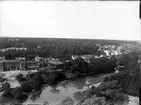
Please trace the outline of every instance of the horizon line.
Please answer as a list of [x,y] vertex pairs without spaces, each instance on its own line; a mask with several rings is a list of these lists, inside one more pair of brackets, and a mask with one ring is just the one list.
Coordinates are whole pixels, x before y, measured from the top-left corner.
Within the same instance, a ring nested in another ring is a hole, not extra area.
[[82,39],[87,40],[109,40],[110,42],[110,40],[123,41],[132,41],[135,42],[133,41],[140,42],[141,42],[140,40],[132,40],[118,39],[106,39],[102,38],[104,39],[100,38],[102,39],[98,38],[71,38],[59,37],[61,38],[55,37],[31,37],[33,36],[28,37],[18,36],[19,37],[15,36],[0,36],[0,38],[30,38],[28,39],[33,38],[38,38],[36,39],[40,38],[39,39],[43,38],[50,39],[71,39],[84,40]]

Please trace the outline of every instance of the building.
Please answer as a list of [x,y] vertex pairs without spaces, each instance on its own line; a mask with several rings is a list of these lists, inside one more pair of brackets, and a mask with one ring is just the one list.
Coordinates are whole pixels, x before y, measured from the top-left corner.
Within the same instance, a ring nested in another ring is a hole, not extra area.
[[78,59],[77,58],[80,56],[76,55],[72,55],[71,59],[72,57],[72,60]]
[[102,58],[100,57],[106,57],[106,56],[105,52],[104,54],[102,54],[98,57]]
[[39,62],[35,61],[22,61],[21,64],[21,70],[34,70],[39,69]]
[[48,63],[48,67],[51,68],[55,68],[59,65],[64,64],[60,61],[54,60],[49,60]]
[[0,71],[7,71],[16,70],[20,70],[20,60],[1,60],[0,63]]
[[15,59],[17,60],[24,61],[26,60],[25,57],[16,57]]
[[5,55],[4,57],[0,57],[0,60],[4,60],[5,59]]
[[18,47],[10,47],[8,48],[4,48],[0,50],[3,52],[11,50],[22,51],[26,51],[28,49],[24,47],[16,48]]
[[44,59],[42,57],[36,56],[35,59],[35,61],[40,62],[38,61],[43,61]]
[[90,59],[93,58],[98,59],[96,58],[100,58],[100,56],[94,55],[81,55],[83,56],[79,56],[87,62],[90,63]]
[[108,50],[104,50],[104,53],[107,55],[105,56],[110,56],[110,51]]

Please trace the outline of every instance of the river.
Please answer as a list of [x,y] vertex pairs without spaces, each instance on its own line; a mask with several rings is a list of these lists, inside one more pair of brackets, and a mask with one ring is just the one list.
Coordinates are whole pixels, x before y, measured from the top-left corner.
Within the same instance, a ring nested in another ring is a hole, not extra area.
[[[33,92],[35,93],[31,95],[30,95],[28,99],[23,102],[23,105],[32,104],[38,104],[43,105],[45,101],[49,103],[49,105],[63,105],[65,104],[60,104],[61,102],[69,97],[69,99],[72,99],[74,103],[78,103],[77,102],[73,96],[74,93],[76,92],[85,90],[89,88],[89,86],[102,82],[104,77],[111,74],[101,74],[102,75],[92,76],[86,76],[78,77],[68,80],[66,80],[52,84],[53,85],[48,85],[44,86],[41,90]],[[138,97],[131,97],[131,96],[129,97],[131,101],[130,103],[125,103],[122,105],[138,105],[139,99]],[[12,98],[8,98],[0,97],[0,103],[0,104],[4,103],[6,103],[2,105],[10,105],[10,102],[11,104],[13,100]],[[11,87],[15,87],[20,86],[19,82],[16,80],[12,79],[8,81],[10,81]],[[2,92],[0,92],[0,96],[2,95]],[[110,73],[112,74],[114,73]],[[73,105],[72,103],[71,105]]]
[[[60,102],[68,97],[72,98],[73,100],[73,93],[77,92],[78,91],[82,91],[88,88],[88,85],[95,84],[96,84],[102,81],[103,79],[102,77],[106,75],[105,73],[105,75],[91,76],[86,76],[74,78],[70,80],[65,80],[57,83],[51,84],[53,85],[46,86],[41,90],[35,92],[34,95],[29,96],[29,98],[22,104],[33,103],[31,104],[35,103],[42,104],[46,101],[50,103],[50,105],[57,105],[58,103],[62,103]],[[14,85],[19,85],[17,81],[12,80],[11,82],[11,86],[14,87],[16,86]],[[9,102],[5,99],[1,98],[0,101],[1,102],[6,103],[4,102]],[[10,101],[12,99],[8,99],[10,103]]]

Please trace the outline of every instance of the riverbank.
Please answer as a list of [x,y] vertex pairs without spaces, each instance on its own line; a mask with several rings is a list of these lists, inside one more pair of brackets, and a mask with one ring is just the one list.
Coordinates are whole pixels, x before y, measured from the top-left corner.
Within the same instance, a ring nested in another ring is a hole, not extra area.
[[[93,76],[89,76],[77,77],[76,78],[68,80],[65,80],[56,84],[47,86],[42,90],[42,93],[41,91],[36,93],[36,92],[29,97],[31,98],[28,98],[26,102],[24,102],[25,104],[30,103],[39,103],[43,104],[46,101],[50,103],[49,105],[64,105],[66,104],[61,104],[62,102],[60,101],[66,102],[67,101],[71,101],[69,100],[68,99],[72,98],[71,99],[76,103],[73,96],[75,92],[82,91],[89,89],[89,86],[93,84],[98,84],[102,81],[102,77],[104,77],[104,74],[102,75]],[[109,75],[107,74],[105,74],[105,75]],[[67,98],[67,100],[66,100],[65,99]],[[36,96],[37,94],[37,98]],[[65,100],[65,101],[62,101],[64,100]]]
[[[86,90],[91,88],[93,86],[98,87],[102,83],[106,76],[107,77],[108,77],[116,73],[108,73],[110,74],[105,74],[86,76],[75,77],[70,79],[64,79],[60,81],[56,82],[50,79],[49,80],[48,82],[52,82],[52,84],[44,83],[39,85],[42,87],[38,90],[34,90],[34,88],[30,85],[31,87],[30,92],[28,93],[26,101],[24,103],[42,103],[42,104],[46,101],[50,103],[50,105],[58,105],[58,104],[55,103],[61,103],[61,101],[66,102],[66,100],[65,99],[67,98],[67,101],[71,101],[69,99],[71,98],[75,103],[73,96],[74,93],[80,91],[82,92]],[[40,75],[44,74],[44,76],[49,77],[43,72],[44,71],[36,73],[34,70],[35,73],[32,73],[37,75],[35,77],[35,75],[31,77],[30,81],[31,81],[39,86],[38,83],[41,83],[42,80],[40,80],[42,76]],[[12,72],[5,73],[6,77],[10,77],[14,76],[18,74],[21,74],[21,72],[15,71],[11,73],[13,74],[9,74]],[[62,75],[54,73],[50,75],[55,75],[48,78],[55,78],[57,76],[58,79]],[[22,86],[21,86],[24,90],[25,91],[30,90],[26,87],[30,84],[26,85]],[[133,104],[127,103],[125,105],[131,105]],[[29,73],[24,71],[23,74],[26,73],[28,74]],[[64,104],[59,104],[59,105],[63,105]],[[33,93],[32,95],[30,94]],[[69,98],[66,97],[71,97]],[[134,102],[133,100],[132,103]],[[13,79],[12,81],[14,81]],[[42,86],[43,84],[43,88]],[[65,101],[63,101],[64,99]],[[136,103],[135,105],[137,105]]]
[[22,74],[25,75],[30,73],[34,73],[38,71],[36,70],[32,70],[28,71],[27,69],[27,71],[15,70],[14,71],[10,71],[0,72],[0,73],[2,76],[2,78],[4,78],[8,79],[12,77],[16,77],[18,74]]

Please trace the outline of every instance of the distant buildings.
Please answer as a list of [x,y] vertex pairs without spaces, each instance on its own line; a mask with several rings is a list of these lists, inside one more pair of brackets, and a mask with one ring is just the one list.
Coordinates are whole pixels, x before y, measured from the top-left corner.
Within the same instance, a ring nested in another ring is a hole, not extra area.
[[119,70],[115,70],[115,73],[119,73]]
[[0,60],[0,71],[7,71],[16,70],[20,70],[20,60]]
[[94,44],[100,48],[97,50],[101,52],[100,56],[90,55],[72,55],[71,59],[72,57],[72,61],[73,60],[77,59],[79,57],[83,58],[85,61],[89,62],[90,58],[93,58],[91,57],[96,58],[107,57],[109,59],[113,56],[115,56],[117,59],[120,55],[125,54],[127,54],[131,52],[132,50],[133,52],[136,46],[134,45],[127,44],[115,45],[106,45]]
[[110,56],[110,51],[108,50],[104,50],[104,53],[107,55],[105,56]]
[[[100,46],[98,50],[106,54],[107,57],[113,56],[114,54],[114,56],[126,53],[127,54],[132,50],[129,50],[129,45],[128,47],[124,47],[127,45],[117,45],[119,46],[113,45],[102,45],[104,46]],[[131,46],[130,45],[130,47],[131,47]]]
[[38,61],[43,61],[44,59],[42,57],[36,56],[35,59],[35,61],[40,62]]
[[48,67],[51,68],[55,68],[59,65],[64,64],[60,61],[56,60],[48,60]]
[[[17,70],[32,70],[39,69],[41,67],[45,67],[47,66],[51,68],[55,68],[59,65],[63,64],[62,62],[57,59],[53,58],[49,57],[51,58],[44,58],[37,56],[36,56],[34,60],[35,61],[26,61],[25,57],[16,57],[15,60],[6,60],[5,57],[0,57],[0,71]],[[113,55],[118,59],[122,54],[127,54],[134,50],[135,46],[133,45],[128,44],[116,45],[103,45],[97,44],[95,45],[99,48],[98,50],[100,53],[100,55],[96,56],[98,55],[92,55],[88,54],[84,55],[73,55],[71,56],[72,60],[74,60],[78,58],[79,57],[80,57],[85,60],[85,61],[89,63],[91,58],[95,58],[95,59],[103,57],[106,57],[110,59]],[[24,47],[16,48],[18,47],[9,47],[11,48],[6,48],[0,49],[0,51],[4,52],[7,51],[12,50],[21,51],[25,51],[28,49]],[[44,47],[42,46],[38,46],[36,47],[40,49]],[[122,69],[125,67],[121,67],[121,66],[117,69]],[[66,60],[66,62],[69,62],[69,60]],[[137,62],[140,63],[140,60]]]
[[77,55],[73,55],[71,56],[72,60],[78,59],[76,58],[80,57]]
[[35,61],[22,61],[21,64],[21,70],[34,70],[39,69],[40,66],[38,65],[40,65],[39,62]]
[[73,60],[77,59],[79,57],[83,59],[87,62],[90,63],[90,59],[93,58],[97,58],[104,57],[104,54],[100,56],[94,55],[79,55],[81,56],[77,55],[72,55],[71,59],[72,57],[72,61]]
[[26,60],[25,57],[16,57],[15,59],[17,60],[24,61]]
[[93,58],[100,58],[100,56],[94,55],[81,55],[83,56],[79,56],[87,62],[90,63],[90,59]]
[[6,48],[0,49],[0,51],[4,52],[7,51],[11,50],[22,51],[26,51],[28,49],[24,47],[16,48],[18,47],[9,47],[11,48]]

